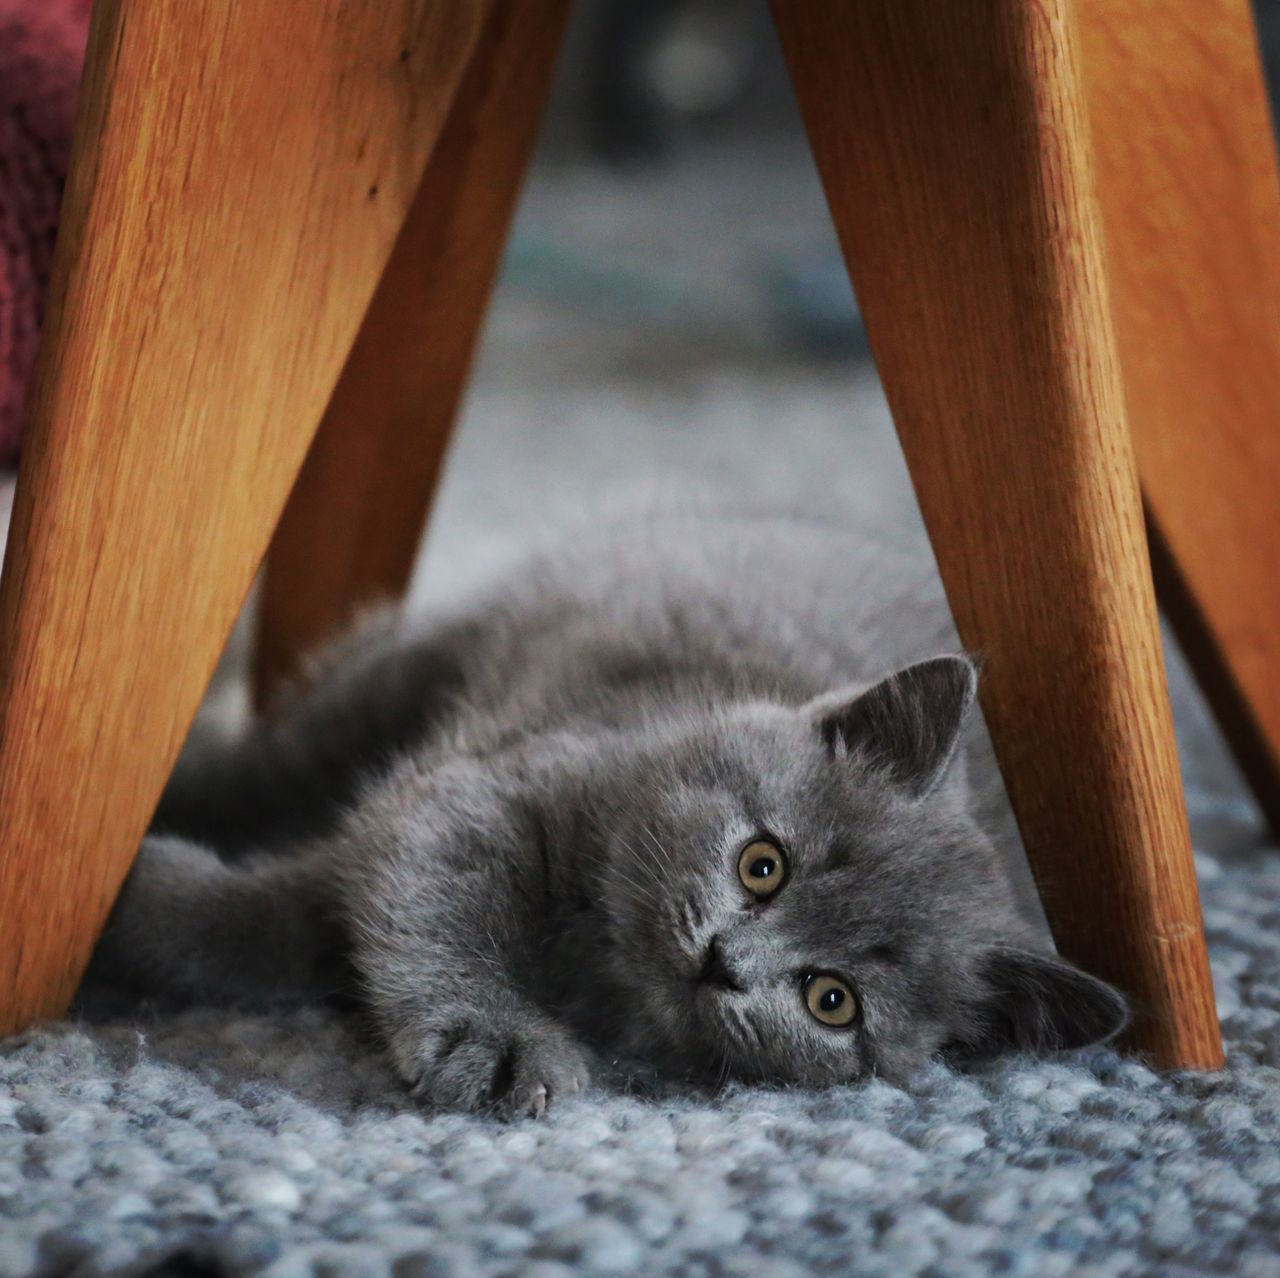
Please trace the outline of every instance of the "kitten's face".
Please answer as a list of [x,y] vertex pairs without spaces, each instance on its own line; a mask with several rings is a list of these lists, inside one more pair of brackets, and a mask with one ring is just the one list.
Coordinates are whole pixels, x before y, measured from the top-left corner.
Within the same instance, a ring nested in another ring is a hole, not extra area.
[[[635,1047],[679,1070],[725,1077],[822,1085],[879,1074],[903,1081],[922,1059],[947,1044],[965,1042],[981,1050],[999,1035],[1026,1046],[1069,1045],[1105,1036],[1121,1025],[1124,1005],[1107,988],[1058,962],[1006,948],[1021,934],[1005,873],[988,841],[967,818],[941,781],[972,691],[933,710],[947,718],[943,731],[889,742],[895,759],[864,733],[886,737],[883,716],[850,715],[849,700],[799,710],[758,706],[720,712],[645,751],[614,809],[606,893],[613,932],[615,973],[635,1001],[627,1026]],[[1048,1000],[1079,1004],[1054,1021],[1053,1008],[1005,1006],[1003,985],[1026,997],[1021,960],[1031,961]],[[993,958],[1016,966],[1015,972],[993,972]],[[1030,1030],[1006,1022],[1033,1019]]]

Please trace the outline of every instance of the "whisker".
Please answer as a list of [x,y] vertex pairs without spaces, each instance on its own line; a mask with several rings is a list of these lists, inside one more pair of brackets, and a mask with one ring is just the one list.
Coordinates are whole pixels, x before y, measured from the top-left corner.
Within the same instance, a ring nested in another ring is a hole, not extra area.
[[[639,882],[631,878],[627,871],[617,864],[616,860],[608,860],[600,856],[584,855],[582,859],[589,865],[598,870],[604,871],[623,880],[639,892],[641,886]],[[633,866],[637,863],[633,860],[627,862],[627,866]]]
[[662,843],[649,825],[642,823],[641,829],[647,840],[662,862],[668,869],[673,868],[674,864],[672,853]]
[[628,855],[625,871],[618,863],[616,858],[608,859],[598,856],[584,858],[597,868],[619,876],[630,883],[639,890],[639,884],[628,875],[627,870],[634,870],[653,888],[660,889],[665,887],[665,883],[653,868],[646,857],[638,854],[636,849],[630,843],[624,843],[623,846]]

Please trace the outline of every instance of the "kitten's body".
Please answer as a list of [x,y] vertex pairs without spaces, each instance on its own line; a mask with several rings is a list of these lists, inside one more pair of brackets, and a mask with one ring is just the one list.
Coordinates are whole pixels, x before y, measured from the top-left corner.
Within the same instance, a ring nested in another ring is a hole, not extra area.
[[[419,633],[390,617],[362,628],[323,657],[295,699],[238,741],[189,752],[162,804],[156,827],[177,837],[148,839],[97,957],[100,973],[188,997],[246,997],[318,977],[334,955],[346,955],[398,1069],[428,1100],[471,1109],[498,1102],[531,1111],[587,1078],[580,1041],[643,1055],[672,1070],[823,1083],[879,1071],[902,1078],[923,1055],[945,1046],[1064,1045],[1105,1035],[1123,1019],[1115,995],[1054,960],[1031,955],[1033,928],[1017,913],[1007,857],[982,833],[999,787],[981,729],[965,732],[961,761],[948,767],[972,691],[970,667],[958,659],[918,667],[919,675],[876,684],[896,669],[958,646],[932,573],[833,523],[742,512],[672,513],[595,529],[528,566],[488,600]],[[857,994],[858,1022],[839,1030],[814,1020],[801,996],[805,972],[836,972]],[[783,850],[786,878],[774,896],[753,898],[737,875],[739,850],[764,836]]]

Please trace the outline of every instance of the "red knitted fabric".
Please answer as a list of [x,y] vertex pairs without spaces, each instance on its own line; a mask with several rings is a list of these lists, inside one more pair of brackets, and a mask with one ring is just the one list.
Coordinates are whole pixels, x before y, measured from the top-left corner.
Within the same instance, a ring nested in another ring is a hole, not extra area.
[[85,44],[90,0],[0,0],[0,465],[11,464],[17,455],[26,414],[32,367],[48,281],[59,207],[73,129],[74,108]]

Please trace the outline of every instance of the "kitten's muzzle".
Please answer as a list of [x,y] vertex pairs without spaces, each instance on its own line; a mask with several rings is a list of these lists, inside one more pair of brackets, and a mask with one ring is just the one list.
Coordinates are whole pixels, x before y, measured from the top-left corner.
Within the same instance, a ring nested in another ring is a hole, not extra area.
[[697,983],[715,988],[738,992],[742,992],[746,989],[741,975],[730,966],[725,954],[723,944],[719,936],[714,936],[708,944],[703,964],[696,978]]

